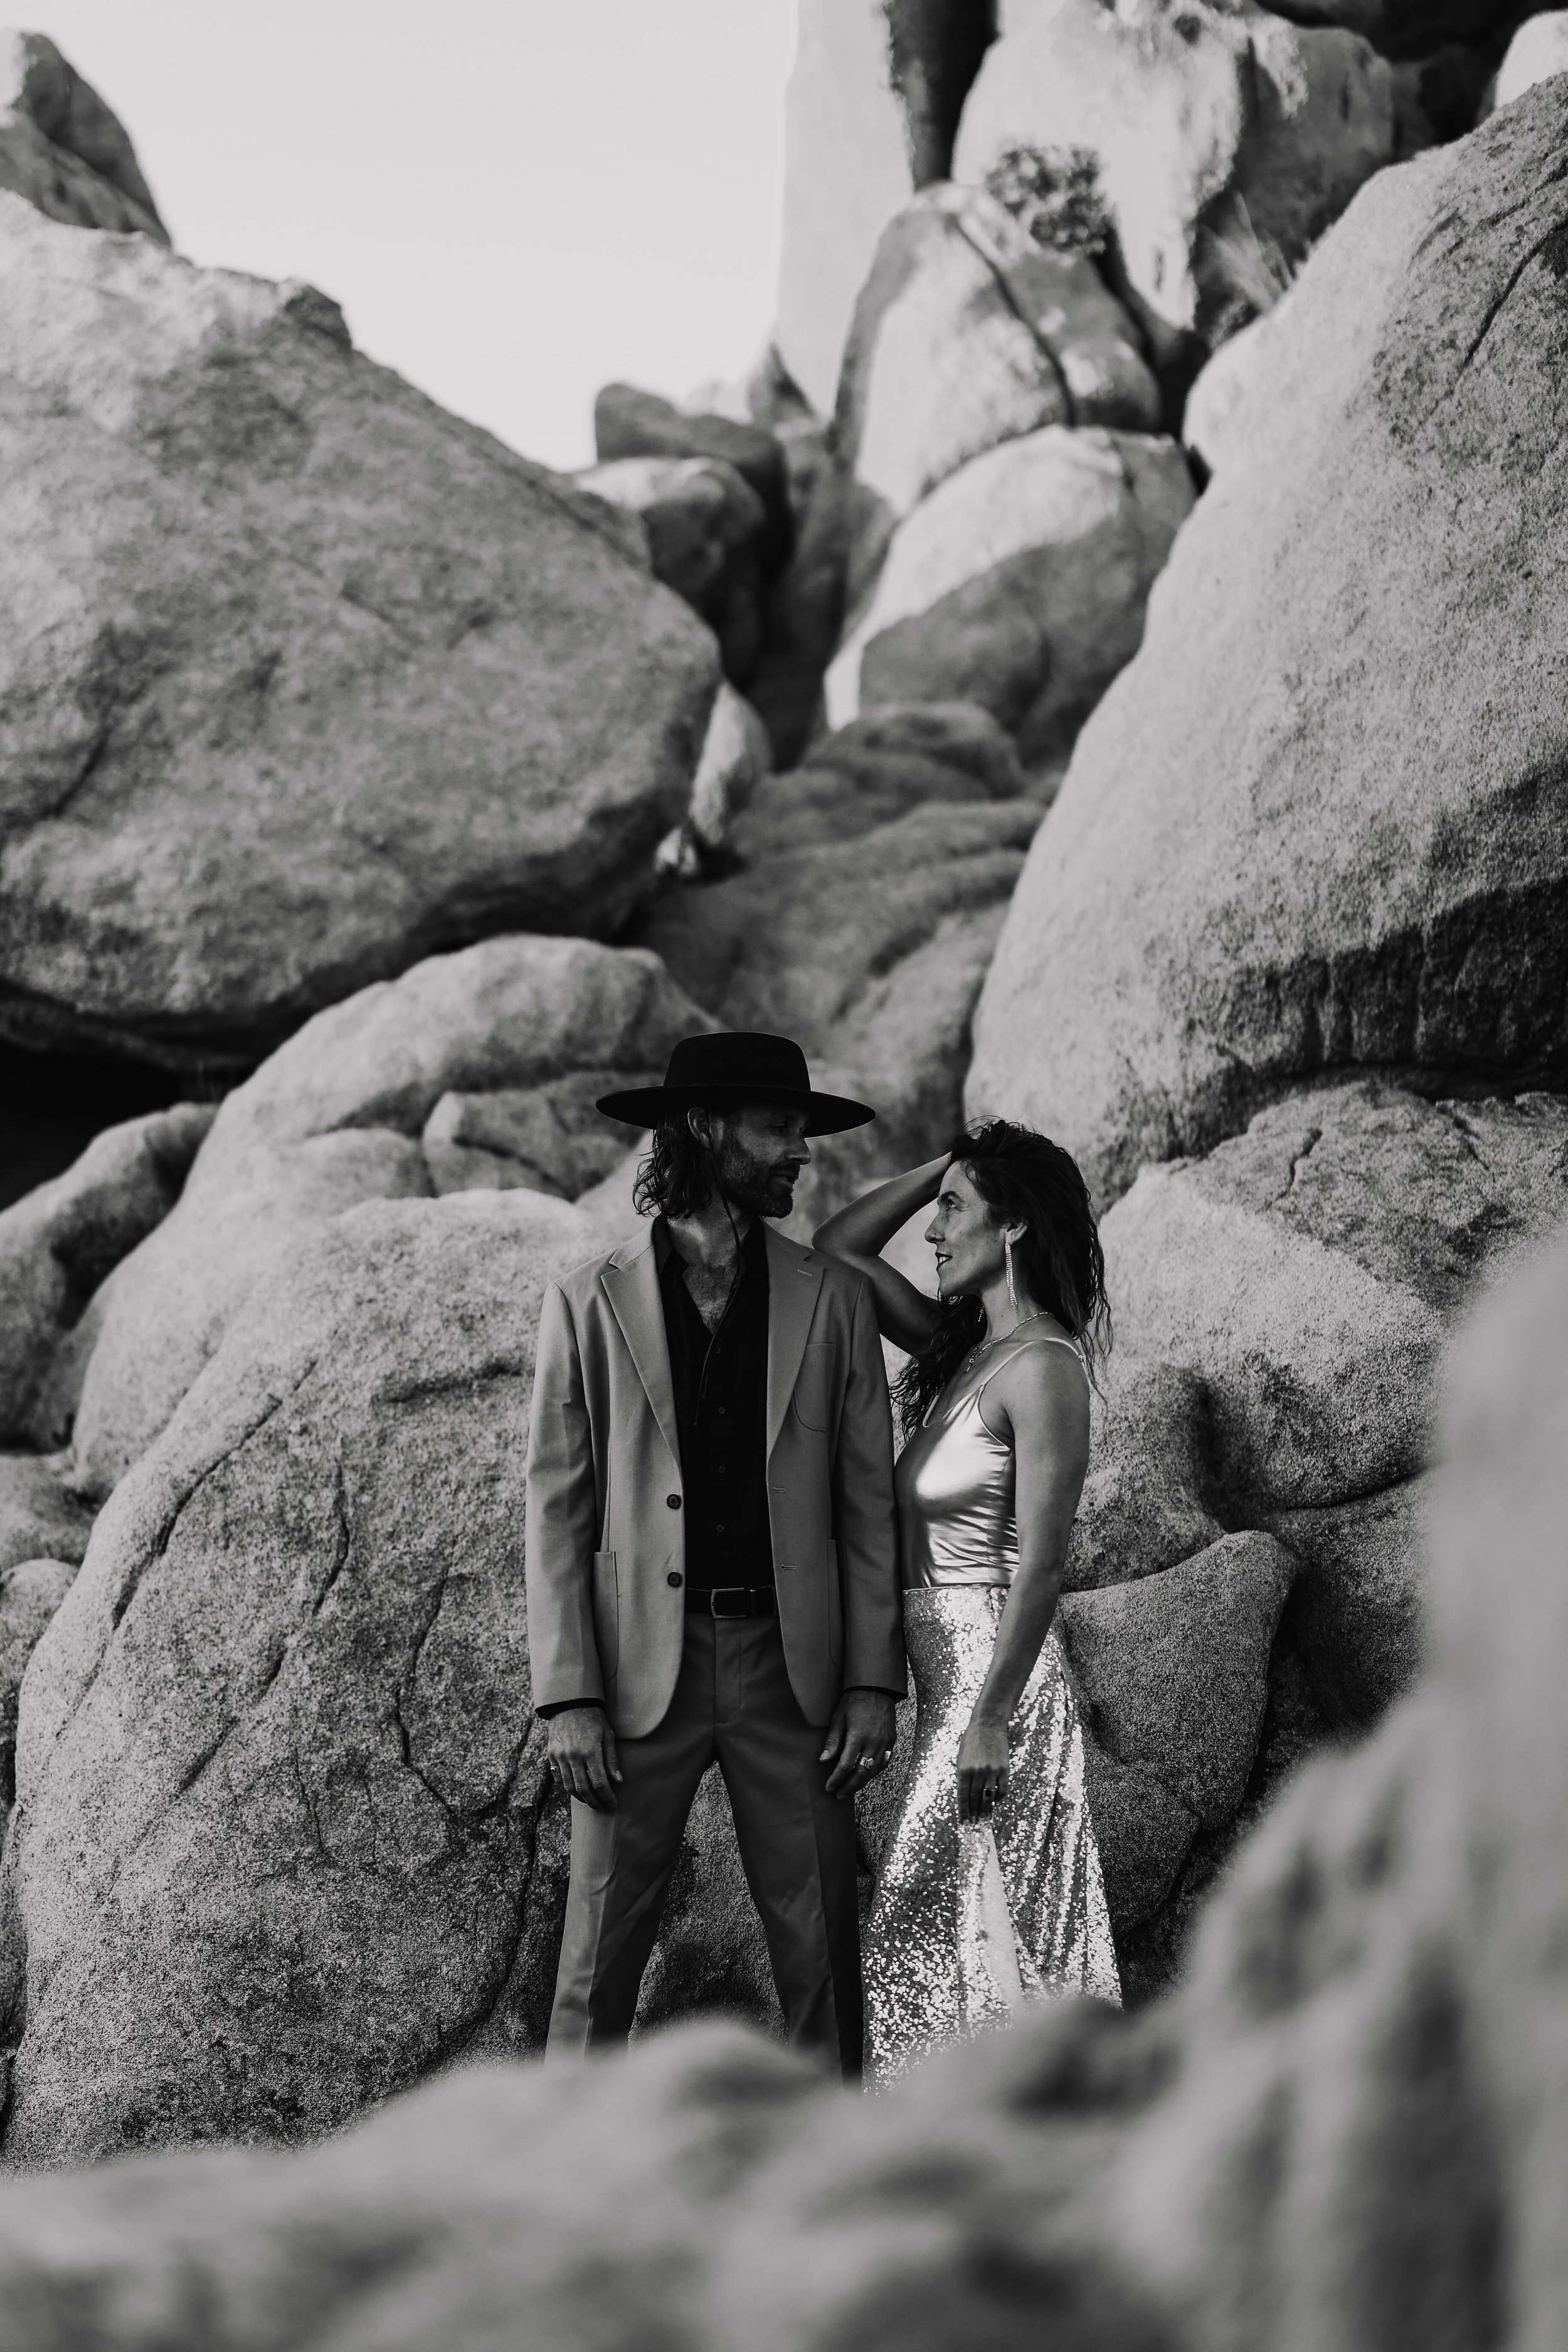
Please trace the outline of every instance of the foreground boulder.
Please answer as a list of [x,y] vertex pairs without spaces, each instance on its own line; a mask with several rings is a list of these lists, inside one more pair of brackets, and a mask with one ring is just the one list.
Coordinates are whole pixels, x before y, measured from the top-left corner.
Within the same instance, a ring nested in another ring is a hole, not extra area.
[[337,307],[312,289],[191,267],[143,238],[112,238],[49,223],[16,197],[0,197],[0,722],[8,744],[0,893],[0,1032],[31,1045],[77,1044],[222,1071],[246,1067],[316,1009],[432,951],[503,929],[613,929],[646,886],[653,850],[686,804],[720,671],[711,635],[647,570],[641,527],[456,419],[353,351]]
[[140,232],[166,246],[169,240],[128,134],[109,108],[45,35],[0,28],[0,188],[18,194],[48,217],[73,225],[121,233]]
[[843,2095],[779,2053],[720,2028],[662,2037],[624,2062],[553,2073],[500,2066],[462,2070],[321,2147],[289,2157],[238,2150],[163,2157],[0,2189],[0,2282],[19,2337],[132,2352],[152,2312],[169,2352],[302,2348],[324,2333],[384,2352],[437,2341],[470,2352],[495,2343],[498,2311],[511,2333],[634,2352],[661,2326],[670,2341],[826,2347],[880,2337],[921,2352],[1062,2344],[1080,2352],[1165,2352],[1176,2343],[1273,2352],[1554,2345],[1567,2283],[1558,2154],[1568,2118],[1557,1957],[1568,1930],[1568,1738],[1560,1696],[1568,1664],[1567,1252],[1563,1248],[1471,1328],[1456,1360],[1434,1574],[1433,1655],[1426,1689],[1361,1749],[1315,1766],[1281,1801],[1218,1891],[1177,1997],[1133,2020],[1077,2001],[927,2066],[873,2101]]
[[957,179],[979,182],[1006,147],[1088,148],[1096,154],[1128,276],[1137,293],[1166,324],[1216,338],[1246,313],[1252,281],[1296,268],[1370,176],[1396,159],[1400,138],[1389,65],[1359,35],[1338,27],[1300,28],[1266,11],[1204,0],[1139,0],[1112,9],[1101,0],[1019,0],[984,60],[965,104],[953,163]]
[[1468,140],[1376,179],[1302,273],[1247,396],[1247,432],[1192,517],[1152,598],[1143,647],[1087,726],[1014,902],[977,1015],[970,1107],[1025,1117],[1073,1149],[1102,1201],[1125,1189],[1142,1161],[1204,1150],[1287,1083],[1321,1069],[1417,1067],[1430,1082],[1561,1086],[1568,1076],[1568,731],[1562,698],[1547,690],[1568,618],[1556,542],[1565,498],[1561,409],[1568,337],[1552,254],[1568,219],[1560,161],[1568,134],[1568,86],[1560,78],[1528,93]]
[[610,1172],[626,1141],[592,1109],[595,1094],[659,1076],[675,1042],[710,1024],[652,956],[576,940],[519,938],[485,942],[454,956],[431,959],[316,1017],[224,1102],[174,1213],[119,1265],[88,1308],[73,1345],[76,1463],[83,1485],[100,1499],[164,1426],[252,1290],[275,1277],[319,1225],[364,1202],[517,1186],[569,1197]]

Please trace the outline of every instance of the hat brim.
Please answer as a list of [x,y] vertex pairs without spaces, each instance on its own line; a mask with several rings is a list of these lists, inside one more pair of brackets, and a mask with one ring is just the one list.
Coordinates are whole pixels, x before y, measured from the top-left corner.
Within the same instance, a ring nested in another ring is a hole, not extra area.
[[689,1108],[707,1107],[719,1108],[747,1102],[777,1101],[805,1108],[807,1137],[839,1133],[870,1123],[877,1115],[871,1108],[849,1098],[819,1092],[765,1087],[738,1087],[714,1084],[693,1087],[659,1086],[616,1092],[597,1099],[596,1108],[606,1116],[640,1129],[651,1128]]

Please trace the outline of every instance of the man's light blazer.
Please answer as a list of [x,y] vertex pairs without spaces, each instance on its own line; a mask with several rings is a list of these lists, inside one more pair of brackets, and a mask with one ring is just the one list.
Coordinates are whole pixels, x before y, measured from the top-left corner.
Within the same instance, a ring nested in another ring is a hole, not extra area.
[[[673,1695],[684,1642],[685,1512],[674,1397],[652,1229],[548,1288],[542,1311],[528,1456],[526,1568],[529,1640],[535,1705],[601,1698],[617,1735],[643,1737],[661,1721]],[[863,1276],[765,1228],[770,1287],[766,1391],[768,1500],[779,1620],[791,1685],[808,1723],[826,1725],[845,1686],[865,1685],[901,1694],[907,1686],[893,1504],[891,1415],[873,1300]]]

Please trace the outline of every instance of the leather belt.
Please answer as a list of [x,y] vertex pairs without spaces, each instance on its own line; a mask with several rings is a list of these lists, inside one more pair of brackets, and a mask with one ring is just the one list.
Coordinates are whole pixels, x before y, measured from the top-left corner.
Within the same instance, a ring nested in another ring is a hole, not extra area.
[[696,1588],[688,1584],[685,1594],[685,1605],[688,1611],[719,1619],[741,1619],[776,1614],[776,1594],[773,1587],[748,1588],[739,1586],[708,1589]]

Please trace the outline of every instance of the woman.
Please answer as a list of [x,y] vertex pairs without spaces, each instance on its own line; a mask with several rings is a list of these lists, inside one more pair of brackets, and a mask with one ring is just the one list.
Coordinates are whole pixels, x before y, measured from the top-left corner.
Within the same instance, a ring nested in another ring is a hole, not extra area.
[[[837,1214],[815,1235],[816,1245],[869,1277],[884,1337],[910,1353],[894,1390],[906,1439],[896,1471],[906,1634],[918,1706],[909,1785],[887,1850],[864,1942],[868,2079],[885,2082],[931,2048],[1008,2016],[1025,2002],[1071,1990],[1121,1997],[1099,1859],[1085,1797],[1082,1735],[1059,1642],[1051,1627],[1088,1458],[1089,1381],[1110,1332],[1100,1251],[1086,1186],[1070,1155],[1033,1130],[994,1119],[959,1138],[952,1154],[881,1185]],[[909,1218],[933,1198],[938,1298],[927,1298],[879,1254]]]

